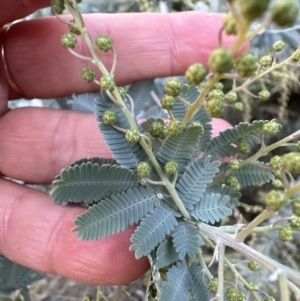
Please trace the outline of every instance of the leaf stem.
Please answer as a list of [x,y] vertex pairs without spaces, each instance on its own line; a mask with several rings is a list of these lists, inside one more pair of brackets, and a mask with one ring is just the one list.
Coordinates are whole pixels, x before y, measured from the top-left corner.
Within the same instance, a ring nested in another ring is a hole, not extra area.
[[224,263],[225,247],[223,244],[218,241],[217,243],[218,249],[218,255],[219,253],[218,260],[218,283],[217,296],[219,301],[223,301],[224,289]]

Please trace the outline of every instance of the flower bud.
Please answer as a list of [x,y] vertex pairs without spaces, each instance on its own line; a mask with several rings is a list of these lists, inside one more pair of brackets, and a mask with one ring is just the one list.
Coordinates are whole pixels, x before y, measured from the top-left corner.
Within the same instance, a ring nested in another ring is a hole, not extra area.
[[64,1],[65,0],[50,0],[50,4],[52,11],[56,13],[57,14],[62,14],[65,8]]
[[107,52],[113,48],[113,42],[111,38],[107,36],[103,35],[98,36],[95,41],[97,48],[102,51]]
[[138,162],[137,169],[137,175],[142,178],[148,177],[150,173],[151,169],[151,168],[148,162],[140,162],[139,164]]
[[168,125],[168,133],[172,136],[179,136],[183,131],[184,127],[181,121],[177,120],[171,120]]
[[277,155],[271,158],[269,163],[270,167],[271,167],[275,170],[280,170],[283,165],[283,159],[279,156]]
[[211,293],[216,294],[218,289],[218,282],[216,278],[211,278],[208,282],[208,286]]
[[109,90],[110,92],[114,91],[115,87],[116,87],[115,84],[114,79],[112,75],[103,75],[100,80],[100,86],[103,91]]
[[197,85],[199,84],[205,79],[207,72],[206,68],[201,64],[197,63],[194,64],[188,67],[187,71],[185,72],[185,76],[188,83],[191,84]]
[[232,287],[228,289],[227,289],[226,293],[226,297],[228,301],[237,301],[240,294],[240,292],[237,288],[233,287]]
[[247,21],[251,22],[255,19],[261,16],[268,8],[270,0],[246,0],[248,1],[242,0],[237,0],[238,5],[239,4],[242,15],[244,16]]
[[300,227],[300,216],[298,216],[294,215],[292,220],[289,221],[290,225],[293,229],[299,229]]
[[77,42],[77,41],[74,35],[73,35],[69,33],[66,33],[61,36],[61,45],[65,48],[71,48],[71,49],[75,48],[75,46]]
[[82,78],[87,82],[91,82],[93,81],[95,77],[95,73],[94,70],[89,67],[84,67],[83,69],[82,67],[81,74]]
[[279,52],[283,50],[285,45],[283,41],[279,40],[280,41],[276,41],[273,45],[273,50],[277,52]]
[[275,188],[281,188],[282,186],[282,181],[280,179],[276,179],[272,181],[272,186]]
[[225,101],[226,99],[229,103],[233,103],[237,101],[238,97],[236,92],[230,92],[225,95]]
[[266,55],[262,57],[259,62],[260,63],[262,67],[267,68],[271,66],[273,58],[272,60],[272,57],[270,55]]
[[131,129],[126,132],[125,137],[126,141],[130,143],[135,143],[139,142],[141,138],[140,137],[139,131],[136,129]]
[[225,185],[226,185],[237,190],[240,190],[240,185],[237,178],[234,176],[229,175],[229,176],[226,177],[224,181]]
[[241,162],[240,160],[234,159],[235,160],[231,160],[229,164],[230,168],[230,169],[234,170],[238,170],[240,168]]
[[258,98],[264,101],[268,100],[270,97],[270,92],[268,90],[264,89],[263,90],[259,92],[258,96],[260,97]]
[[174,175],[178,170],[178,165],[175,161],[171,160],[172,161],[169,161],[165,164],[164,168],[165,172],[169,175]]
[[297,51],[293,53],[291,58],[293,62],[300,63],[300,50],[298,49]]
[[252,271],[256,271],[260,268],[259,267],[258,263],[252,260],[252,261],[249,262],[247,266],[248,266],[248,268]]
[[239,102],[235,102],[237,103],[234,103],[234,109],[241,112],[244,111],[244,107],[243,103]]
[[276,299],[274,297],[270,296],[263,299],[265,300],[262,301],[276,301]]
[[126,91],[124,87],[117,87],[119,93],[121,98],[124,99],[126,96]]
[[224,20],[223,26],[225,31],[227,35],[236,35],[237,33],[236,21],[232,14],[233,13],[228,13],[230,14],[227,14]]
[[294,240],[294,231],[291,226],[286,226],[282,228],[279,231],[279,237],[281,241],[286,242],[290,242]]
[[161,105],[163,109],[170,110],[172,109],[175,103],[175,98],[172,96],[166,94],[162,97],[161,101]]
[[251,145],[245,141],[239,141],[237,142],[236,143],[236,148],[238,153],[245,155],[250,153],[251,151]]
[[300,174],[300,152],[289,152],[291,153],[287,153],[282,156],[283,162],[283,164],[286,170],[292,174],[296,175],[299,174]]
[[290,26],[294,24],[296,22],[299,11],[299,7],[298,6],[294,0],[279,0],[273,5],[271,9],[271,13],[272,21],[276,23],[277,25],[282,26]]
[[180,94],[182,85],[179,79],[177,78],[172,78],[168,80],[165,86],[165,93],[170,96],[176,97]]
[[113,125],[117,123],[118,119],[117,113],[114,111],[110,109],[108,110],[107,110],[103,113],[102,118],[103,122],[108,125]]
[[285,195],[284,192],[283,192],[279,190],[270,190],[265,197],[265,201],[271,210],[276,211],[280,209],[281,207],[287,203],[287,200]]
[[71,20],[68,26],[69,29],[72,34],[81,35],[81,32],[77,27],[74,21],[75,20]]
[[264,124],[263,127],[263,133],[266,135],[273,135],[277,133],[281,128],[282,126],[278,123],[274,121],[270,121],[270,122]]
[[[217,82],[214,86],[213,88],[217,90],[218,90],[222,91],[224,87],[224,86],[221,82]],[[224,94],[223,95],[224,97]]]
[[151,136],[155,138],[159,138],[164,139],[165,137],[165,130],[168,128],[164,125],[163,121],[154,121],[150,126],[149,132]]
[[235,68],[238,74],[242,77],[249,77],[253,75],[257,69],[257,58],[251,53],[244,53],[240,55],[235,62]]
[[224,48],[221,48],[214,50],[211,54],[209,58],[208,65],[211,70],[216,73],[224,73],[228,72],[233,68],[234,60],[232,52],[229,50]]
[[300,216],[300,199],[297,199],[295,200],[291,203],[292,207],[292,211],[294,215],[299,216]]

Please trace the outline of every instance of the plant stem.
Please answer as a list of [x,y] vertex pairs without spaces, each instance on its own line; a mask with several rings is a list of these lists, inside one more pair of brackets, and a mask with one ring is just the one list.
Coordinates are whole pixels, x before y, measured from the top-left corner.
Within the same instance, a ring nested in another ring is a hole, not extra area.
[[217,244],[218,248],[218,253],[219,257],[218,269],[218,285],[217,296],[219,301],[221,301],[223,300],[224,290],[224,263],[225,247],[223,244],[218,242]]
[[300,182],[297,183],[297,184],[288,189],[285,193],[286,197],[289,198],[290,198],[300,191]]
[[236,235],[235,239],[239,242],[243,242],[248,235],[251,234],[252,230],[271,216],[274,212],[267,209],[266,209],[262,212],[253,220],[242,230]]
[[278,279],[280,287],[280,300],[283,301],[290,301],[290,296],[288,288],[288,281],[287,277],[285,273],[281,271],[278,271]]
[[218,241],[229,247],[234,249],[249,258],[255,261],[273,273],[279,269],[286,273],[288,279],[292,281],[296,285],[300,286],[300,273],[276,261],[253,249],[241,242],[237,242],[234,236],[223,232],[219,229],[201,222],[198,222],[198,227],[199,231],[214,241]]

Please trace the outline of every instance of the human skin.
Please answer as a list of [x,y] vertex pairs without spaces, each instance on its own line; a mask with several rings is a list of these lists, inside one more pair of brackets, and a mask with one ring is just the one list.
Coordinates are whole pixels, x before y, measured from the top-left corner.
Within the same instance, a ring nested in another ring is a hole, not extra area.
[[[72,232],[74,218],[85,210],[76,206],[63,207],[54,203],[47,194],[10,181],[2,177],[0,181],[0,253],[18,263],[43,272],[58,274],[84,282],[103,285],[127,283],[136,279],[148,269],[149,263],[145,257],[137,261],[134,257],[134,252],[129,252],[130,238],[135,227],[129,228],[123,232],[98,241],[81,241],[76,238],[76,233]],[[92,37],[102,34],[106,34],[113,38],[118,57],[118,62],[115,79],[118,85],[125,85],[140,79],[168,76],[183,74],[189,65],[196,62],[206,63],[211,50],[217,47],[217,36],[223,20],[223,14],[192,13],[174,14],[123,14],[111,15],[97,14],[84,16]],[[1,64],[0,72],[0,174],[29,183],[51,183],[60,170],[75,160],[85,157],[107,157],[111,156],[99,132],[97,122],[93,115],[42,108],[23,108],[7,111],[7,101],[19,97],[9,86]],[[81,78],[80,71],[84,63],[60,46],[60,36],[68,29],[53,17],[23,22],[13,25],[6,35],[5,48],[8,65],[15,80],[23,94],[28,98],[55,98],[99,89],[95,84],[87,84]],[[48,5],[48,1],[40,0],[22,1],[0,0],[0,26],[29,14]],[[230,126],[223,120],[217,119],[213,120],[214,135]],[[77,52],[88,54],[83,44],[79,41],[76,47]],[[105,53],[103,61],[107,65],[111,64],[111,56]],[[225,47],[231,43],[230,39],[224,38]]]

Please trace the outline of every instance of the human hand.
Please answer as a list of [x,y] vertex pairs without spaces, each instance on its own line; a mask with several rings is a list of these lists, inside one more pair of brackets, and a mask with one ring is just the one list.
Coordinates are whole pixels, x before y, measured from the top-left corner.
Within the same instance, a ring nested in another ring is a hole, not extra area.
[[[129,251],[130,237],[135,228],[131,227],[121,233],[96,241],[81,241],[76,238],[76,234],[72,232],[74,218],[85,210],[75,206],[63,207],[54,203],[47,194],[12,182],[0,177],[0,253],[21,264],[43,272],[59,274],[67,277],[94,284],[117,284],[130,282],[143,274],[149,266],[146,258],[136,261],[134,253]],[[182,74],[191,63],[198,62],[205,63],[212,49],[217,47],[217,36],[222,23],[223,16],[219,14],[182,13],[178,14],[130,14],[102,15],[96,14],[85,16],[86,23],[93,37],[104,33],[113,38],[118,57],[116,81],[119,86],[141,79]],[[98,130],[97,122],[94,116],[75,112],[41,108],[22,108],[9,111],[4,114],[8,99],[14,99],[19,96],[9,86],[2,67],[0,65],[0,112],[4,113],[0,120],[0,173],[11,178],[22,180],[28,183],[51,183],[60,170],[75,160],[84,157],[108,157],[110,154]],[[22,94],[28,98],[44,98],[59,97],[98,89],[96,85],[86,83],[81,79],[80,70],[84,63],[73,56],[60,46],[60,36],[67,28],[53,17],[14,24],[5,35],[5,51],[7,63],[11,73]],[[22,17],[43,6],[48,5],[48,1],[34,0],[26,1],[27,5],[6,0],[1,0],[0,24]],[[227,128],[229,124],[217,118],[214,122],[214,133]],[[81,53],[85,53],[86,49],[78,40],[76,50]],[[104,62],[109,64],[110,59],[109,55],[104,55]],[[224,43],[231,43],[227,38]]]

